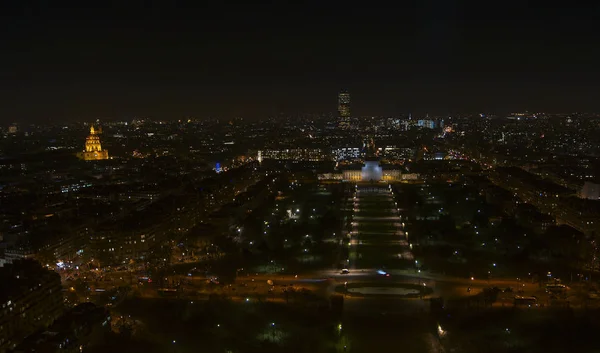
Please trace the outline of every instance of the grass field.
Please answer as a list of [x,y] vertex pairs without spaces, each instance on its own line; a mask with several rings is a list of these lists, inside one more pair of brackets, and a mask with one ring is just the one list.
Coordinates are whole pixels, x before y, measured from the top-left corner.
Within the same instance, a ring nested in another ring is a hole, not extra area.
[[404,239],[397,216],[395,201],[389,194],[371,193],[364,191],[359,193],[356,204],[358,209],[354,214],[355,230],[359,241],[357,252],[356,267],[361,268],[378,268],[385,267],[389,269],[402,269],[413,265],[412,260],[404,259],[398,255],[407,252],[408,243]]

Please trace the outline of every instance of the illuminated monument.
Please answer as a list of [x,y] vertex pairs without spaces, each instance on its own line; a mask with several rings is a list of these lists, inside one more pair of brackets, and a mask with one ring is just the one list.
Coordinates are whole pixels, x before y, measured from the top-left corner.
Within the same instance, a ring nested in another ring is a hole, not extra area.
[[102,150],[99,135],[100,132],[95,130],[92,124],[90,131],[90,135],[86,138],[85,147],[85,151],[78,153],[78,157],[82,159],[87,161],[94,160],[105,160],[109,158],[107,150]]
[[330,173],[319,174],[319,180],[332,180],[356,182],[367,182],[371,183],[382,182],[394,182],[399,181],[404,182],[417,180],[420,177],[416,174],[404,174],[394,165],[387,164],[382,166],[380,163],[379,153],[372,138],[368,138],[363,145],[362,153],[364,159],[357,157],[355,161],[361,163],[348,164],[341,166],[336,164],[336,172]]

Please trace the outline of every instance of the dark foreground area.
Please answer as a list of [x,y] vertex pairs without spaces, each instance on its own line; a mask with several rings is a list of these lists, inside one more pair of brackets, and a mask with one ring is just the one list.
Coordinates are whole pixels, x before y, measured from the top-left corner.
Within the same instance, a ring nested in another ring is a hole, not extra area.
[[118,308],[119,315],[113,318],[113,333],[103,344],[92,348],[91,352],[261,352],[460,352],[594,352],[597,347],[596,333],[600,327],[600,313],[596,311],[574,311],[570,309],[471,307],[437,310],[427,302],[419,299],[369,298],[347,298],[342,316],[324,302],[287,303],[233,301],[215,295],[208,300],[194,302],[177,299],[129,299]]

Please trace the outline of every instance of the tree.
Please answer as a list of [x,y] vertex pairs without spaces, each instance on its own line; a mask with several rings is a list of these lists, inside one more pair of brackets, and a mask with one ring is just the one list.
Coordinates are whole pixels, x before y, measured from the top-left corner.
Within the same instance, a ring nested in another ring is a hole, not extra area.
[[73,285],[73,288],[76,294],[81,297],[85,297],[88,296],[89,292],[89,287],[88,283],[80,278],[76,279]]
[[46,248],[41,250],[37,253],[35,257],[37,261],[38,261],[44,266],[46,265],[55,266],[57,262],[57,260],[53,252],[49,249]]
[[497,300],[500,289],[496,287],[492,287],[494,288],[485,288],[483,291],[483,298],[486,305],[493,305]]

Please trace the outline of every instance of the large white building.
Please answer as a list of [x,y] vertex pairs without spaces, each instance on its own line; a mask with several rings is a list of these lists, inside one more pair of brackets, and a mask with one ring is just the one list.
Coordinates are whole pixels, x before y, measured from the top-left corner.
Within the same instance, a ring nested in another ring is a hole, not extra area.
[[337,172],[321,174],[318,176],[320,180],[335,180],[357,182],[383,182],[400,181],[419,180],[419,174],[409,173],[403,173],[398,169],[389,169],[382,166],[379,161],[375,159],[370,160],[366,160],[362,165],[354,167],[340,168]]

